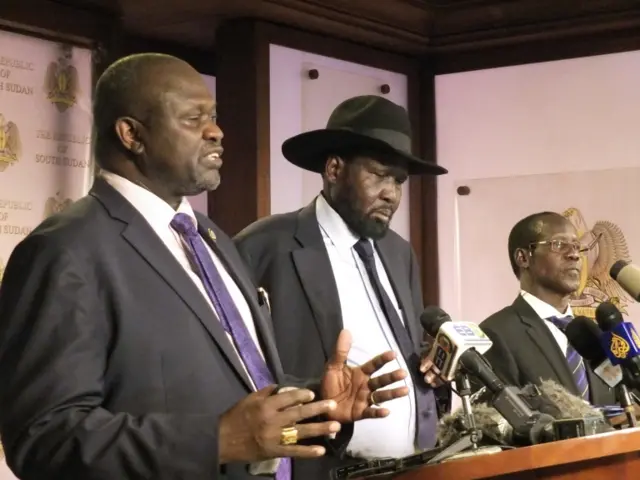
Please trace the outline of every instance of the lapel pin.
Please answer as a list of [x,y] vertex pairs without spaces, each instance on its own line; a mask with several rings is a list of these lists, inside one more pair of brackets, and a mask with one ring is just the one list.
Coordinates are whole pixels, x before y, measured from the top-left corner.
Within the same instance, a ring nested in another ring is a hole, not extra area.
[[212,229],[210,227],[207,232],[209,237],[212,241],[216,241],[216,236]]
[[260,287],[257,289],[259,298],[261,304],[266,305],[269,311],[270,313],[271,311],[270,302],[268,293],[267,292],[264,288]]

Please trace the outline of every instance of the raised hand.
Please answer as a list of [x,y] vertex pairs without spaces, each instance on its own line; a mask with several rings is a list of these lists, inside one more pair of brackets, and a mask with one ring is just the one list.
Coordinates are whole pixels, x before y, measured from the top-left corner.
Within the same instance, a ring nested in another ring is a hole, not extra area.
[[409,391],[407,387],[401,387],[382,390],[383,388],[403,379],[409,374],[401,369],[372,378],[372,375],[388,363],[394,360],[396,356],[394,352],[390,351],[380,354],[359,367],[350,367],[345,363],[352,344],[352,338],[350,332],[343,330],[338,337],[334,354],[331,359],[327,362],[321,384],[322,399],[334,400],[338,406],[327,413],[328,418],[343,423],[348,423],[367,418],[380,418],[385,417],[389,414],[389,410],[385,408],[377,408],[376,405],[407,395]]
[[219,463],[240,462],[247,463],[262,460],[285,457],[318,457],[325,454],[325,447],[318,445],[306,446],[294,444],[283,445],[283,429],[295,426],[297,441],[308,438],[328,436],[340,431],[340,424],[335,421],[312,423],[297,423],[304,420],[321,415],[328,416],[336,407],[336,402],[332,400],[313,401],[314,393],[303,388],[273,395],[276,386],[270,386],[249,395],[229,410],[220,418],[219,431]]

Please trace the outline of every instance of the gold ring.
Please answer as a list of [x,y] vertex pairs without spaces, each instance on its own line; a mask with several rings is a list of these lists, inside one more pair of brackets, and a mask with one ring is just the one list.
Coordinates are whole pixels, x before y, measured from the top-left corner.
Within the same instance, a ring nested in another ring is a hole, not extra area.
[[296,427],[287,427],[282,429],[281,435],[281,439],[280,441],[281,445],[292,445],[297,444],[298,440],[298,431]]
[[377,406],[378,404],[375,400],[374,396],[374,392],[371,392],[369,399],[372,406]]

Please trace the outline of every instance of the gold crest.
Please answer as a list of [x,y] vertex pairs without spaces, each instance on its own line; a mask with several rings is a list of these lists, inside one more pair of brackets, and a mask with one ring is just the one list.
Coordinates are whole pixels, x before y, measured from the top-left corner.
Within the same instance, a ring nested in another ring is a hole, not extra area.
[[599,304],[606,301],[612,303],[623,313],[627,313],[626,308],[633,299],[622,288],[609,274],[610,268],[617,261],[621,259],[631,263],[631,258],[625,237],[620,227],[610,221],[598,221],[590,228],[581,212],[576,208],[571,207],[562,213],[575,227],[581,244],[587,246],[596,242],[592,249],[582,254],[582,268],[580,278],[580,285],[577,291],[572,295],[571,302],[573,313],[595,319],[595,310]]
[[52,102],[61,113],[65,111],[76,104],[79,91],[78,71],[72,63],[72,52],[70,47],[66,47],[63,55],[55,62],[51,62],[48,66],[44,81],[44,90],[47,95],[48,100]]
[[617,358],[625,358],[628,353],[630,349],[629,343],[623,338],[613,333],[610,344],[610,350],[613,355]]
[[18,162],[22,153],[22,146],[19,131],[17,126],[14,122],[5,120],[4,115],[0,112],[0,172],[4,171],[9,166],[16,162]]
[[45,219],[53,215],[61,212],[72,204],[74,202],[68,198],[63,198],[58,191],[55,196],[48,198],[44,206],[44,217]]

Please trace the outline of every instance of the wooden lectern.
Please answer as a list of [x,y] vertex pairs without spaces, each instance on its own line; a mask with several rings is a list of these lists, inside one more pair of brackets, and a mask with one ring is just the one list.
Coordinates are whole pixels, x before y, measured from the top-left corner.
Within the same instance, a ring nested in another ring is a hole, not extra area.
[[543,479],[566,480],[629,480],[640,479],[640,428],[615,432],[516,449],[494,454],[476,456],[424,467],[391,477],[395,480],[478,480],[482,479],[517,480]]

